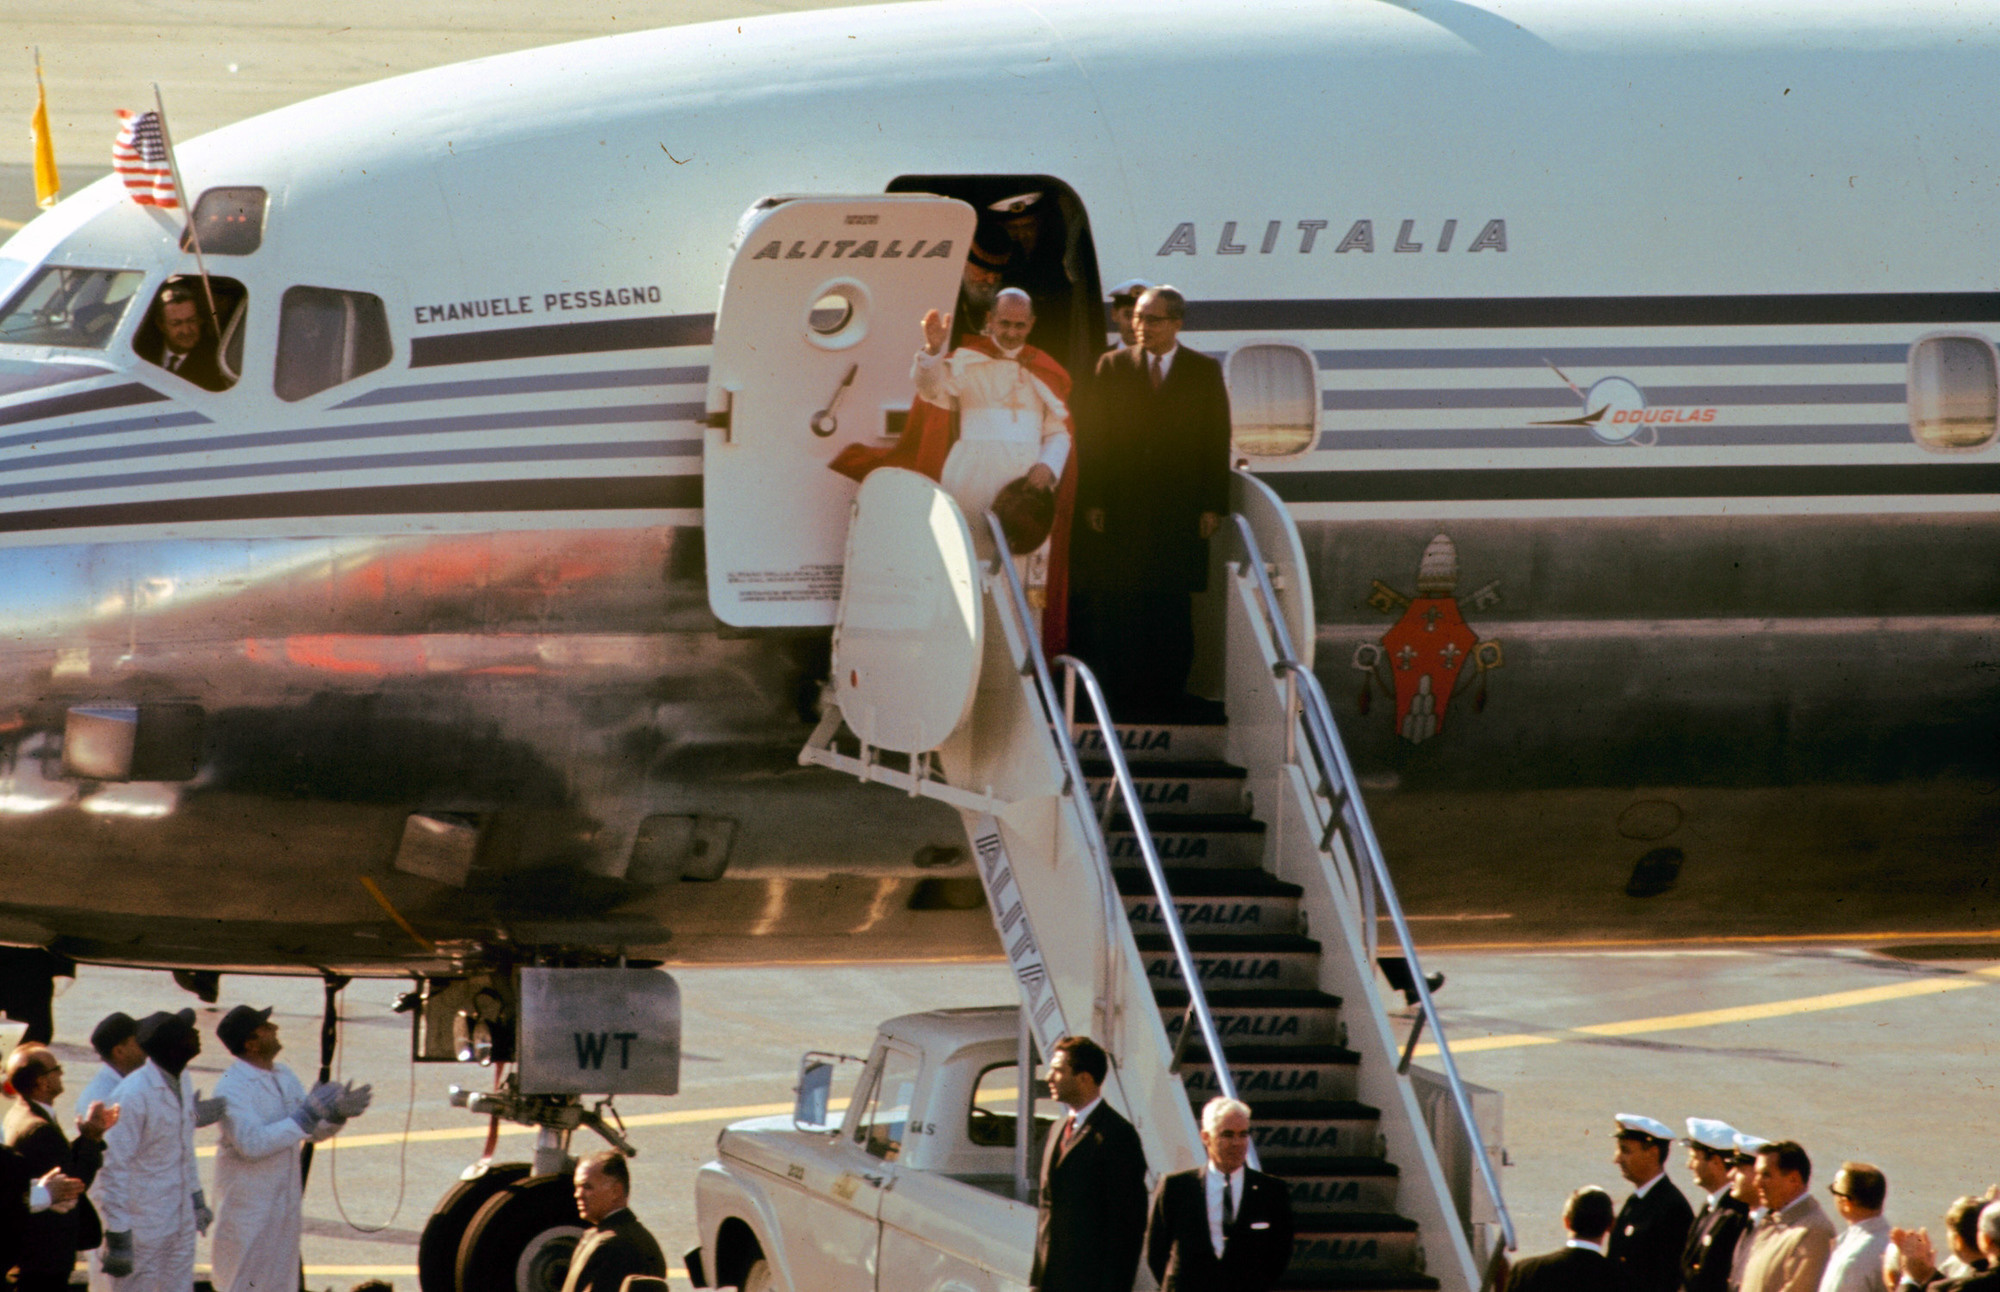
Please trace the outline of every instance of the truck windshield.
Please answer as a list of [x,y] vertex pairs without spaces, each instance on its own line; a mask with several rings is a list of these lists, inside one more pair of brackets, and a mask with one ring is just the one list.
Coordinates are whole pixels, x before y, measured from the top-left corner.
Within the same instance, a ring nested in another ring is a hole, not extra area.
[[0,311],[0,343],[8,344],[103,349],[116,332],[145,276],[137,271],[48,266],[31,276]]

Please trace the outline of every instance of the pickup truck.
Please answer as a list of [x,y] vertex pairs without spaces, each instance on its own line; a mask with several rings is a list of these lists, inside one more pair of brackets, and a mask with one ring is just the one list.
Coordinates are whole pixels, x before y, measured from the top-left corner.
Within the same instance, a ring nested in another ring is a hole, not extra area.
[[[697,1174],[696,1207],[701,1246],[687,1256],[695,1287],[736,1287],[748,1292],[1008,1292],[1027,1288],[1037,1216],[1018,1168],[1037,1173],[1042,1145],[1060,1110],[1043,1089],[1024,1107],[1016,1007],[937,1010],[901,1016],[884,1022],[839,1120],[829,1117],[829,1088],[840,1056],[807,1055],[793,1114],[733,1123],[718,1135],[716,1154]],[[1019,1159],[1015,1147],[1025,1126],[1029,1153]]]

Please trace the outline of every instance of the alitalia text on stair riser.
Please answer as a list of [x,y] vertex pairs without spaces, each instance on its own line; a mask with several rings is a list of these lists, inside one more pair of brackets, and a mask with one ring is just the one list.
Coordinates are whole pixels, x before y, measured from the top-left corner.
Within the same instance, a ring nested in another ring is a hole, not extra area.
[[[1308,1098],[1351,1099],[1355,1097],[1357,1083],[1354,1065],[1281,1066],[1230,1068],[1238,1097],[1254,1105],[1261,1099],[1299,1099]],[[1213,1068],[1202,1065],[1189,1067],[1184,1074],[1184,1084],[1197,1105],[1224,1093]]]
[[[1295,955],[1196,956],[1196,969],[1202,983],[1281,988],[1311,988],[1317,986],[1317,953]],[[1171,953],[1149,954],[1144,956],[1148,978],[1156,986],[1182,982],[1180,966]]]
[[[1213,1014],[1217,1030],[1224,1043],[1260,1043],[1282,1041],[1304,1044],[1344,1044],[1344,1034],[1336,1009],[1319,1010],[1219,1011]],[[1164,1007],[1161,1012],[1170,1038],[1178,1038],[1185,1012],[1183,1008]]]
[[[1298,902],[1296,898],[1279,897],[1242,900],[1192,900],[1176,902],[1174,908],[1183,929],[1191,933],[1222,932],[1292,933],[1297,931]],[[1162,906],[1157,901],[1141,898],[1126,898],[1127,917],[1139,932],[1166,927]]]

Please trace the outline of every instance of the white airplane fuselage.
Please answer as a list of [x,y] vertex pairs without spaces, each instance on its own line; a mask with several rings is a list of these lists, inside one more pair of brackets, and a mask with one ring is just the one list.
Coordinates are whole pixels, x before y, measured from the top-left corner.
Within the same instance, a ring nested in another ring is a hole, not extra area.
[[[138,358],[133,343],[161,281],[197,270],[178,214],[134,205],[114,176],[67,200],[0,247],[0,294],[50,265],[138,274],[130,307],[94,345],[0,344],[1,939],[133,963],[400,971],[513,947],[594,947],[671,960],[884,958],[986,953],[993,939],[952,813],[796,765],[827,663],[825,628],[732,626],[712,611],[703,516],[791,517],[786,497],[704,489],[710,348],[740,220],[769,194],[876,194],[1008,177],[1057,179],[1086,211],[1093,280],[1173,282],[1190,300],[1184,343],[1225,358],[1237,408],[1273,408],[1274,440],[1239,425],[1244,460],[1291,505],[1313,567],[1318,659],[1412,908],[1432,916],[1509,917],[1542,937],[1983,929],[1969,889],[1990,872],[2000,828],[2000,464],[1988,395],[2000,320],[2000,36],[1954,7],[1378,3],[913,5],[661,30],[483,60],[345,91],[187,140],[177,157],[189,194],[236,185],[268,193],[260,246],[204,260],[241,291],[240,381],[211,393]],[[281,353],[299,288],[380,298],[388,362],[300,397]],[[102,780],[63,766],[77,711],[199,712],[191,778]],[[458,883],[425,875],[411,816],[477,837]],[[1662,897],[1626,895],[1639,859],[1685,871]],[[1300,369],[1310,389],[1296,448],[1282,453],[1288,389]],[[869,245],[785,248],[831,262]],[[1417,661],[1441,630],[1448,668]]]

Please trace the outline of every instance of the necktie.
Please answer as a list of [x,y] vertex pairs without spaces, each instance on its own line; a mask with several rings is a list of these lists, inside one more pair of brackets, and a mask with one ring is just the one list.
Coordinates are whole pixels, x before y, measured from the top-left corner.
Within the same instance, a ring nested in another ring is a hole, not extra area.
[[[167,367],[170,372],[178,372],[185,356],[177,352],[170,352]],[[1155,382],[1156,388],[1158,383],[1157,376]]]
[[1222,1224],[1225,1235],[1233,1226],[1235,1214],[1233,1203],[1232,1189],[1229,1177],[1225,1175],[1223,1179]]
[[1067,1154],[1079,1136],[1081,1124],[1075,1113],[1071,1112],[1061,1143],[1062,1153]]
[[1164,377],[1161,358],[1157,355],[1149,355],[1150,377],[1152,388],[1156,391],[1160,389],[1163,383]]

